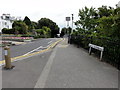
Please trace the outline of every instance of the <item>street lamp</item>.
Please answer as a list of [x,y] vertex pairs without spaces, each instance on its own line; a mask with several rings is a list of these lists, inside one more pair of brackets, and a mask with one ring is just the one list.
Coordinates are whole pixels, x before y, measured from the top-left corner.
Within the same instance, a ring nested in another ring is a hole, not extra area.
[[71,34],[73,31],[73,18],[74,20],[73,14],[71,14],[72,16],[72,29]]

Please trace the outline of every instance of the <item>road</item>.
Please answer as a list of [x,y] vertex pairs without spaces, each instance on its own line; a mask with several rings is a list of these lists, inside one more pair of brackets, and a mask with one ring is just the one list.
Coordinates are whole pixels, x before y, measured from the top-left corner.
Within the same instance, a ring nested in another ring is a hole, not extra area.
[[[31,52],[31,51],[35,51],[33,50],[41,48],[42,49],[41,47],[46,47],[52,43],[58,40],[60,38],[48,38],[50,39],[46,38],[48,39],[37,39],[36,41],[30,42],[29,43],[17,46],[10,46],[11,56],[11,58],[14,57],[23,55]],[[0,58],[0,62],[2,60],[4,60],[4,51],[2,47],[2,58]]]

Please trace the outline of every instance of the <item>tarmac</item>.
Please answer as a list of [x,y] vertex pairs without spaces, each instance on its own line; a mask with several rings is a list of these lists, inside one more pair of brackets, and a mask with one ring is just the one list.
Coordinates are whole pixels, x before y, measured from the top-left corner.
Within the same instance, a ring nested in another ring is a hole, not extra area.
[[104,62],[102,62],[97,58],[93,56],[88,54],[88,51],[83,50],[85,49],[75,47],[74,45],[70,45],[67,43],[67,39],[64,39],[57,45],[54,48],[36,55],[34,55],[30,57],[21,59],[18,61],[12,63],[15,67],[14,69],[10,70],[6,70],[2,69],[2,88],[111,88],[115,89],[118,88],[118,70],[112,66]]

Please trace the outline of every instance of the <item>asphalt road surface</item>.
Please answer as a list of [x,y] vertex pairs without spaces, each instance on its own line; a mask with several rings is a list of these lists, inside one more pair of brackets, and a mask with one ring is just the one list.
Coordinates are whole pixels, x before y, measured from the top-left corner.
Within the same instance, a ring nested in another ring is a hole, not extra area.
[[[53,43],[59,39],[60,38],[48,38],[46,39],[37,39],[36,41],[30,42],[29,43],[16,46],[10,46],[11,56],[11,58],[14,57],[23,55],[29,53],[34,50],[38,48],[39,49],[41,47],[46,47],[52,43]],[[2,60],[4,60],[4,50],[2,47],[2,58],[0,58],[0,62]]]

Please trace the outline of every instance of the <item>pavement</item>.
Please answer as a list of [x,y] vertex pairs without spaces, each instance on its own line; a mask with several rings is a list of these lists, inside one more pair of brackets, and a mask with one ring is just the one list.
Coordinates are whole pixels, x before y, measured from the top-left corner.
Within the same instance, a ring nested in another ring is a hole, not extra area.
[[2,70],[2,87],[5,88],[118,88],[118,70],[112,66],[106,63],[100,61],[99,59],[88,54],[88,52],[81,48],[78,48],[73,45],[71,45],[67,44],[67,39],[64,39],[54,48],[42,53],[26,58],[21,59],[18,61],[12,63],[15,67],[14,69],[10,70]]

